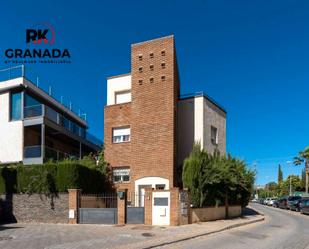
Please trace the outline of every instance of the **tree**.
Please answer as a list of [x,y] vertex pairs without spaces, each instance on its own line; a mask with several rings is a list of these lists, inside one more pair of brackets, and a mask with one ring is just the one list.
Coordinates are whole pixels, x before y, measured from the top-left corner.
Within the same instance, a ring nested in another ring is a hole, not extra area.
[[304,150],[299,152],[298,156],[294,157],[294,165],[301,165],[304,161],[305,163],[305,174],[306,172],[305,179],[305,192],[308,193],[308,185],[309,167],[309,146],[304,149]]
[[200,144],[195,144],[192,151],[189,156],[184,162],[183,174],[182,175],[184,187],[187,187],[190,191],[192,203],[195,207],[211,206],[224,204],[226,208],[231,204],[246,206],[253,191],[253,185],[255,176],[254,172],[247,168],[245,162],[231,156],[221,156],[218,150],[211,154],[201,149]]
[[278,184],[280,184],[283,180],[283,173],[281,169],[281,165],[279,163],[278,170]]

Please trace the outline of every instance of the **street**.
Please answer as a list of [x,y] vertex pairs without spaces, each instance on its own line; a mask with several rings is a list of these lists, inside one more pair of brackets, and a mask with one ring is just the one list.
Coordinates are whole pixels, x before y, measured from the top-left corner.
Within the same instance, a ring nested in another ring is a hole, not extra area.
[[212,248],[219,249],[228,248],[237,249],[248,248],[253,249],[262,248],[269,249],[274,248],[279,249],[300,249],[309,248],[309,216],[302,215],[298,213],[265,206],[258,204],[251,204],[252,207],[265,214],[265,222],[258,223],[241,227],[215,234],[201,237],[194,239],[163,247],[166,248]]

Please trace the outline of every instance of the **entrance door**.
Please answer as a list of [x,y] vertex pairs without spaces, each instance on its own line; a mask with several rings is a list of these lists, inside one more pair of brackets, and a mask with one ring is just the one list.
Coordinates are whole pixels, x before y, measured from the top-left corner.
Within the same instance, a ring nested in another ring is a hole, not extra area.
[[152,224],[155,225],[170,225],[170,192],[153,192],[152,203]]
[[146,188],[152,188],[152,185],[139,185],[138,190],[138,206],[140,207],[144,207],[144,203],[145,191]]

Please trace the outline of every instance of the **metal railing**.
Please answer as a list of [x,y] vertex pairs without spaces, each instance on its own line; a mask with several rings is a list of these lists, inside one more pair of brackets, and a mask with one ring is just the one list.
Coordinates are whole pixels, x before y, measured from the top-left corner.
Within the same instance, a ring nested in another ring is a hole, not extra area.
[[63,96],[58,96],[60,100],[59,102],[52,92],[52,87],[48,85],[48,90],[44,89],[41,85],[41,83],[38,76],[27,67],[27,71],[24,65],[20,65],[16,66],[2,69],[0,69],[0,85],[2,80],[3,81],[4,81],[22,77],[26,78],[29,81],[34,85],[49,95],[56,101],[60,103],[65,107],[71,111],[82,119],[86,121],[87,119],[87,115],[84,111],[83,113],[81,108],[73,108],[71,101],[67,104],[65,104],[63,100]]
[[42,154],[41,151],[42,153],[42,146],[40,145],[36,145],[32,146],[25,146],[24,149],[24,158],[40,158]]
[[18,65],[20,66],[9,67],[11,68],[0,69],[0,81],[4,81],[9,80],[20,77],[24,77],[25,76],[24,71],[25,73],[24,66],[25,65]]
[[[45,153],[44,159],[51,159],[56,161],[66,159],[64,158],[77,159],[79,158],[78,155],[76,155],[72,153],[68,153],[46,146],[44,147]],[[38,158],[42,157],[42,146],[40,145],[35,145],[31,146],[25,146],[24,149],[24,158]]]
[[51,108],[50,107],[43,104],[39,104],[39,105],[28,106],[24,107],[24,118],[31,118],[44,116],[55,123],[63,127],[67,130],[78,136],[83,138],[92,143],[100,147],[104,146],[103,145],[102,141],[86,131],[86,130],[78,125],[74,122],[70,120]]

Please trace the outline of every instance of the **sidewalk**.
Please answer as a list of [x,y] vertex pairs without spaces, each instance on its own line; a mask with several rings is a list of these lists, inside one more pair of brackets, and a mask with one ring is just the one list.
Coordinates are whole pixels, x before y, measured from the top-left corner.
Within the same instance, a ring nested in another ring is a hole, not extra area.
[[209,222],[199,223],[181,226],[175,227],[167,227],[164,231],[160,230],[149,231],[152,238],[146,241],[130,244],[120,248],[145,248],[153,248],[161,246],[168,245],[186,240],[219,232],[237,227],[259,222],[264,220],[264,216],[259,215],[250,216],[246,216],[239,218],[228,220],[221,220]]
[[109,225],[79,225],[57,224],[16,224],[0,225],[0,249],[68,249],[75,248],[73,249],[122,248],[153,248],[159,246],[168,245],[193,238],[226,230],[235,227],[257,222],[264,220],[263,216],[255,213],[251,213],[243,217],[229,220],[221,220],[181,226],[160,227],[156,226],[134,225],[119,226]]

